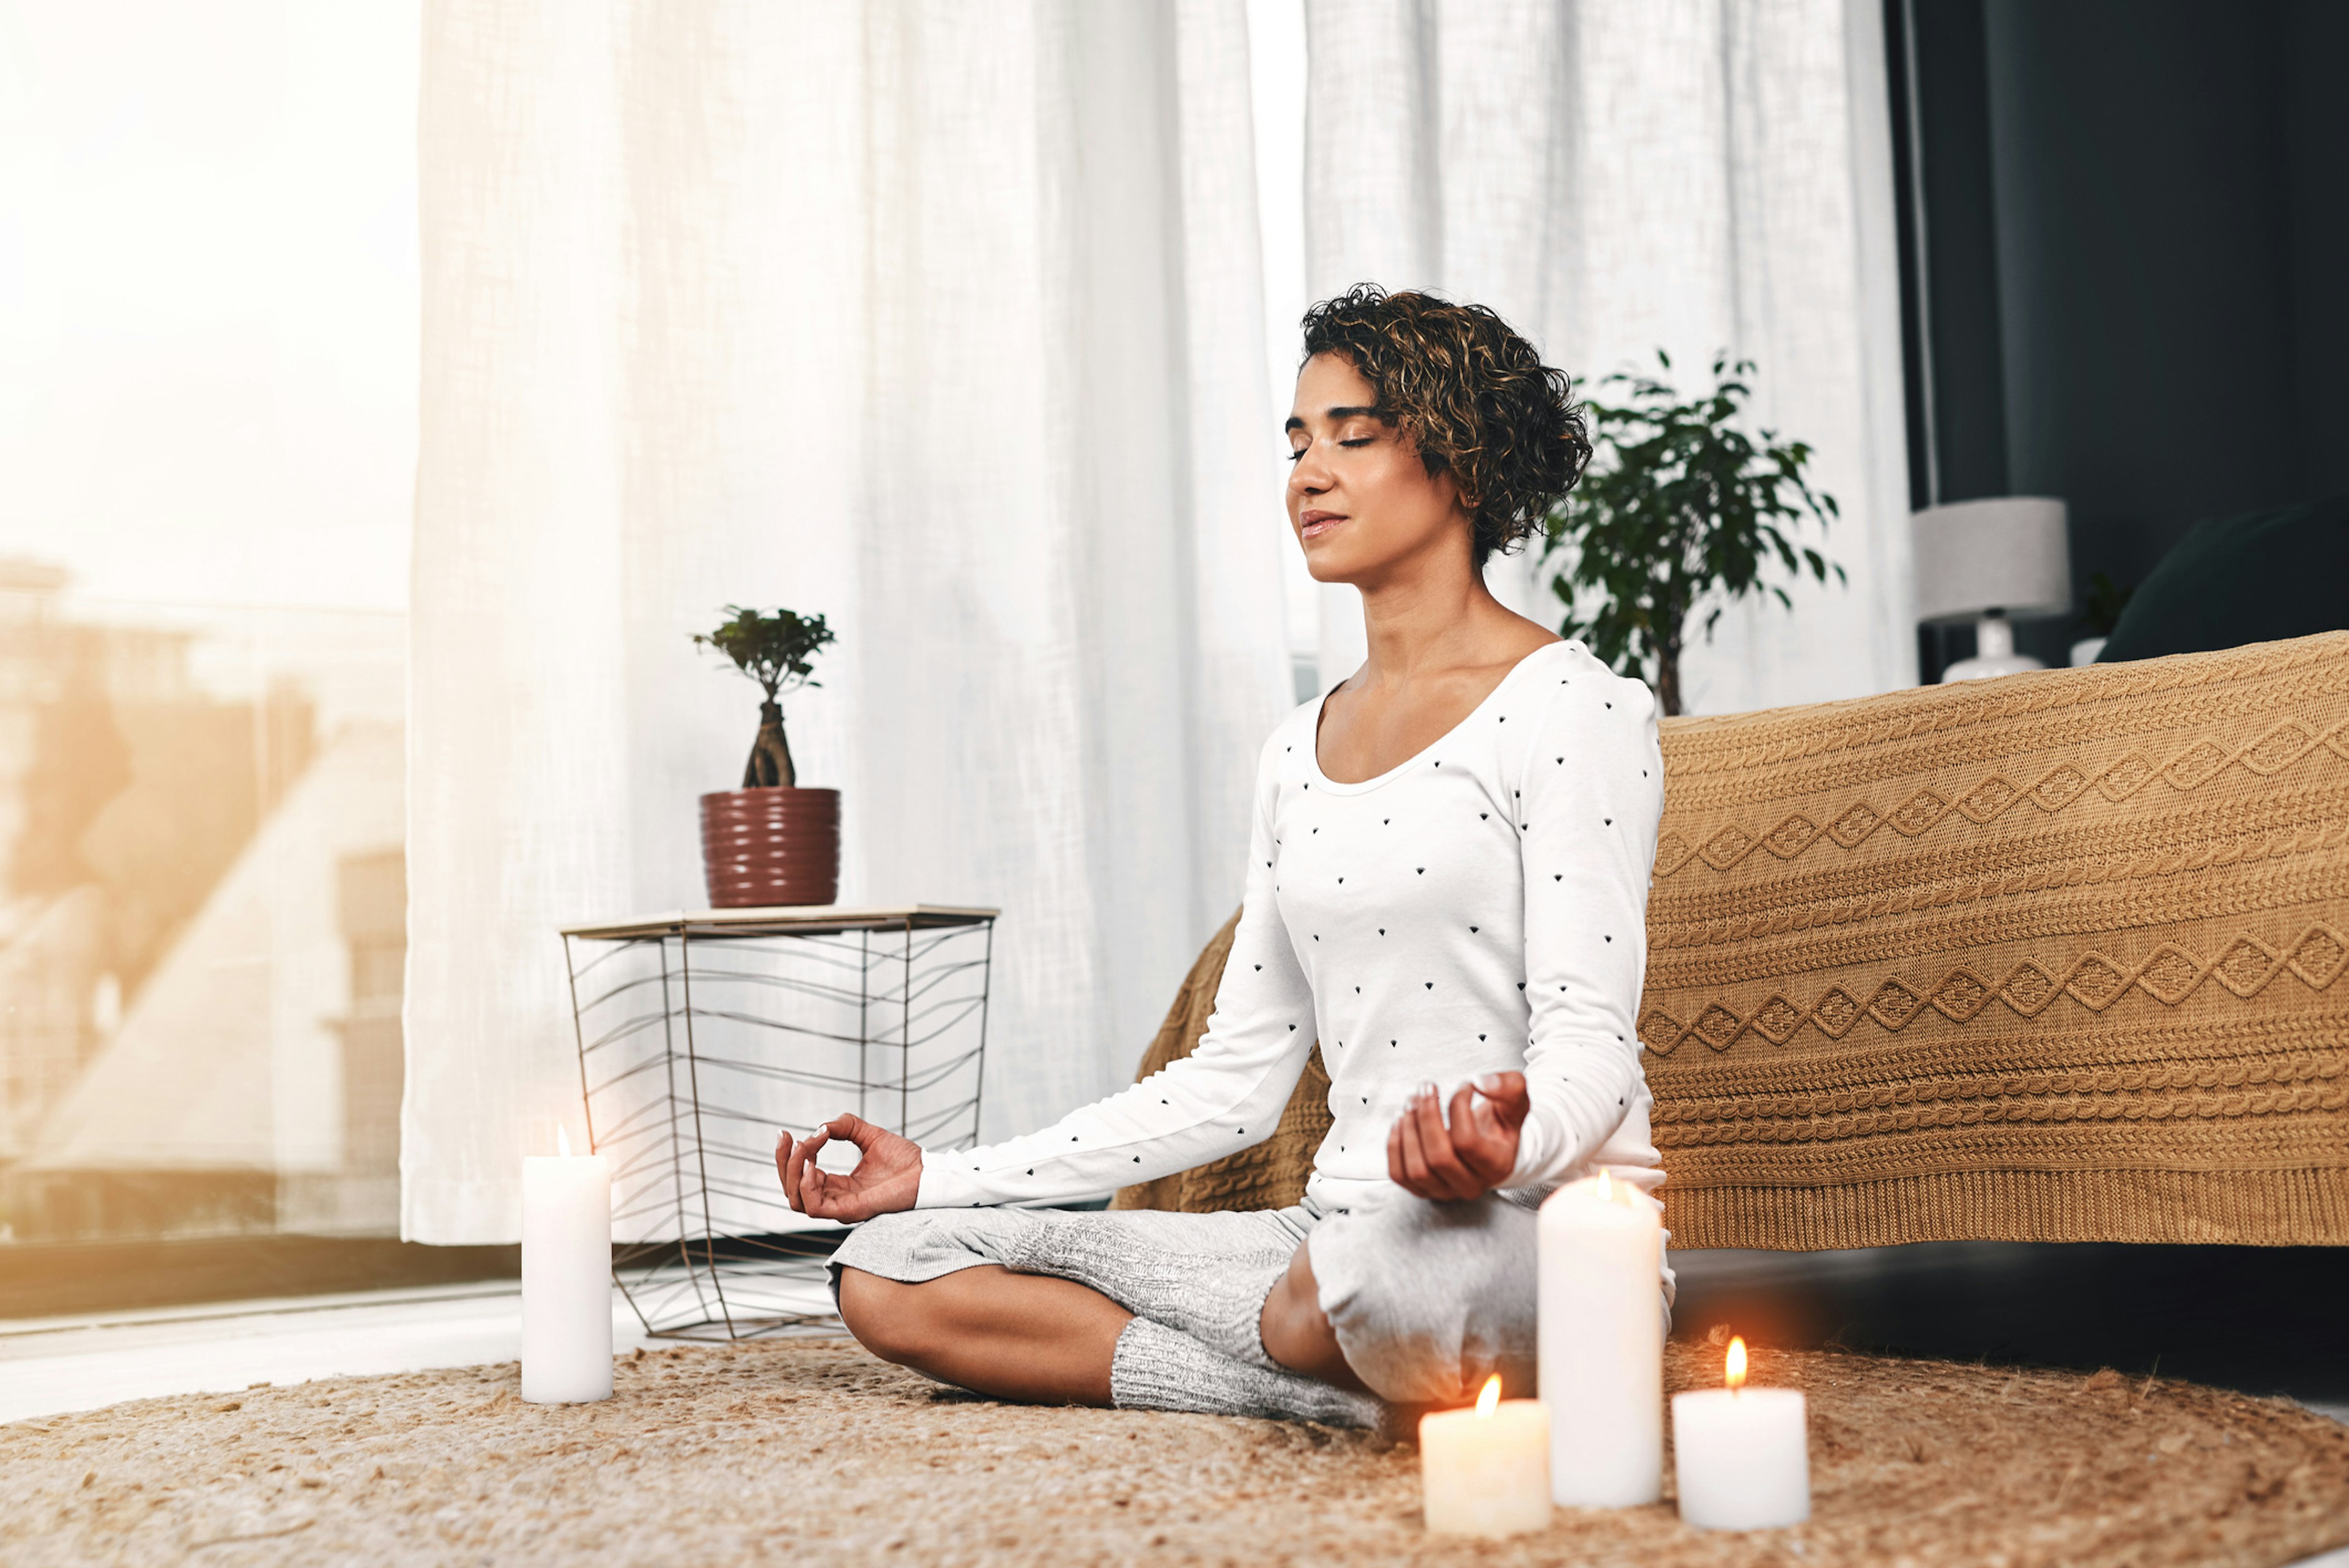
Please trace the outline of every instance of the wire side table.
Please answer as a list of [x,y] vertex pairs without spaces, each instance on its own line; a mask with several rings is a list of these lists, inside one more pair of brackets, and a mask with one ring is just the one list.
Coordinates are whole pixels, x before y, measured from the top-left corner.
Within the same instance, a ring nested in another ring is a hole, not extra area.
[[931,1147],[963,1148],[977,1142],[996,909],[915,905],[874,909],[830,906],[676,912],[563,929],[589,1138],[613,1162],[615,1279],[649,1335],[734,1340],[835,1321],[824,1270],[843,1231],[811,1227],[786,1204],[771,1161],[774,1128],[805,1129],[845,1109]]

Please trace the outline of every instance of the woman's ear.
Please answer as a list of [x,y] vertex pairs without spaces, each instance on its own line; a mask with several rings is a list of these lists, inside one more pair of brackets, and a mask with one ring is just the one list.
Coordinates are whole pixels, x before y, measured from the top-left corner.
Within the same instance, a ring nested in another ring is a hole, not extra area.
[[1443,504],[1465,514],[1473,512],[1476,503],[1475,499],[1465,495],[1455,471],[1441,458],[1431,458],[1418,442],[1417,433],[1408,422],[1398,426],[1398,439],[1418,452],[1430,482]]

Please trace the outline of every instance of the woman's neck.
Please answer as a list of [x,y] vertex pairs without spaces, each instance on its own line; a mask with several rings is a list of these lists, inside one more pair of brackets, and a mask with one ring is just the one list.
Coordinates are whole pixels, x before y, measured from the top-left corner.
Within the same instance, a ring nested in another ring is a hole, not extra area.
[[1511,657],[1503,648],[1522,641],[1526,631],[1537,629],[1503,607],[1463,554],[1454,561],[1426,564],[1425,569],[1361,587],[1368,655],[1360,677],[1365,687],[1405,683],[1423,674],[1493,662],[1495,657]]

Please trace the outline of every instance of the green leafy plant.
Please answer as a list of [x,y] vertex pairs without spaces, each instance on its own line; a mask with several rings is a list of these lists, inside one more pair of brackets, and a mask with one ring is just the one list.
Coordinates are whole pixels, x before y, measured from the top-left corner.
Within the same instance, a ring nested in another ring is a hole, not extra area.
[[[1737,428],[1754,365],[1722,355],[1713,360],[1713,391],[1684,400],[1667,380],[1620,373],[1603,379],[1601,389],[1623,389],[1619,401],[1594,396],[1587,409],[1595,454],[1583,480],[1551,513],[1544,566],[1557,563],[1551,587],[1566,607],[1560,633],[1579,639],[1618,672],[1647,680],[1656,690],[1665,714],[1682,712],[1679,662],[1692,616],[1702,607],[1706,638],[1729,603],[1760,591],[1792,607],[1783,586],[1761,579],[1765,565],[1774,561],[1793,576],[1847,581],[1844,570],[1791,535],[1807,516],[1824,528],[1838,513],[1834,496],[1812,491],[1804,474],[1813,450],[1763,430],[1757,440]],[[1667,375],[1671,362],[1661,349],[1657,358]]]
[[780,700],[782,691],[821,684],[811,679],[812,656],[836,639],[822,616],[803,617],[784,608],[768,614],[730,604],[726,608],[732,618],[711,633],[693,635],[695,645],[714,649],[761,686],[765,694],[759,732],[744,772],[741,788],[796,787],[795,771],[784,732]]

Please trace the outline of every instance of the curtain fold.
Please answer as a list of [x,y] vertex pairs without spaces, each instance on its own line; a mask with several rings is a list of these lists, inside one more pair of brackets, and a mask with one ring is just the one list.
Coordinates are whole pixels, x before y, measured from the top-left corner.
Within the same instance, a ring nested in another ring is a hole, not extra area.
[[[1814,480],[1844,507],[1826,547],[1849,573],[1849,588],[1791,584],[1792,613],[1749,600],[1683,656],[1682,679],[1692,712],[1715,712],[1864,694],[1915,681],[1890,142],[1880,10],[1871,0],[1307,0],[1310,68],[1307,126],[1308,273],[1316,298],[1366,279],[1392,287],[1423,286],[1495,307],[1585,388],[1617,369],[1651,369],[1664,348],[1683,391],[1703,386],[1715,350],[1757,360],[1756,422],[1815,445]],[[1323,685],[1340,680],[1361,658],[1358,599],[1334,591],[1323,597]],[[1555,626],[1557,604],[1523,558],[1497,558],[1487,576],[1503,601]]]
[[1288,701],[1279,592],[1278,444],[1266,399],[1245,18],[1240,0],[664,5],[505,1],[428,6],[420,133],[425,335],[411,665],[408,1079],[403,1117],[403,1234],[441,1243],[511,1241],[519,1233],[519,1158],[578,1124],[579,1082],[558,925],[702,903],[695,796],[734,784],[756,721],[755,688],[688,642],[733,602],[824,612],[843,636],[785,711],[803,783],[843,790],[843,901],[999,904],[984,1135],[1030,1127],[1123,1081],[1193,954],[1237,898],[1255,750]]

